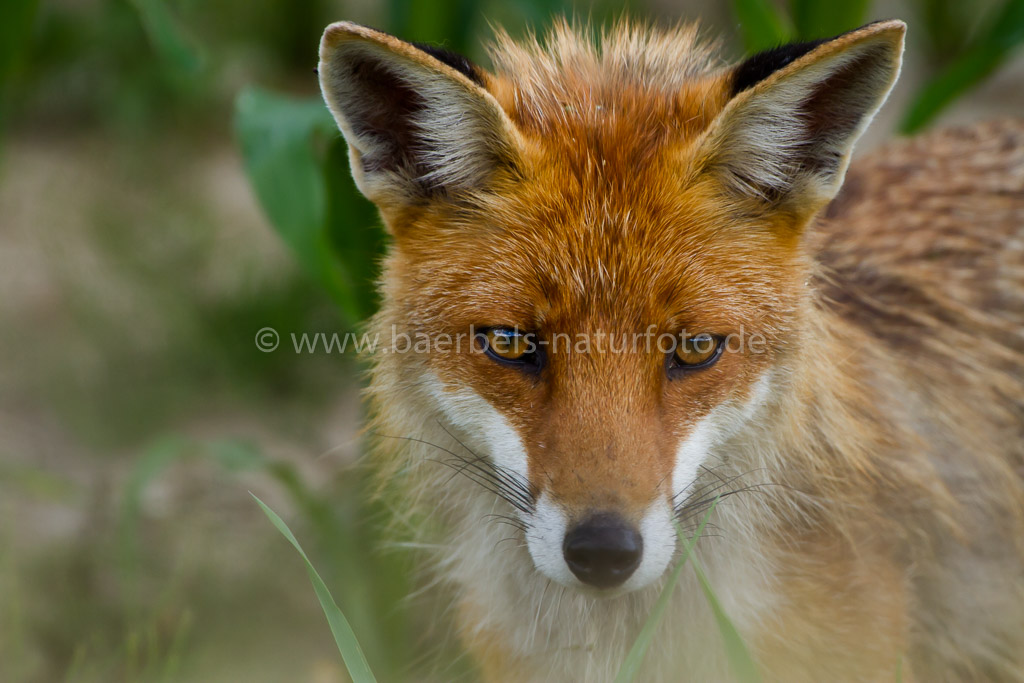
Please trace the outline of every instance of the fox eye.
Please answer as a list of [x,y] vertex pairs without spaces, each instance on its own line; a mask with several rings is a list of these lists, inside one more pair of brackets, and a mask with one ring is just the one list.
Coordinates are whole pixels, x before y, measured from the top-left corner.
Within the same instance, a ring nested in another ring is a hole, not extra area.
[[487,328],[477,335],[486,354],[493,359],[506,364],[534,367],[539,367],[541,363],[541,357],[535,339],[535,335],[531,333],[523,333],[516,329],[512,328],[493,327]]
[[721,338],[705,333],[692,336],[682,336],[669,357],[669,369],[686,370],[696,370],[711,366],[719,357],[724,347]]

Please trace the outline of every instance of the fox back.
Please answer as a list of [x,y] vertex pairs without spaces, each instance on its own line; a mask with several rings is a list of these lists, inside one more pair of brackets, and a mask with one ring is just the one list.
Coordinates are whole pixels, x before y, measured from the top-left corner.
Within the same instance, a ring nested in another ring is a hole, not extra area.
[[[380,475],[428,537],[438,574],[450,587],[459,634],[489,680],[612,680],[682,551],[676,538],[707,522],[693,553],[768,680],[943,680],[1024,680],[1024,124],[1012,121],[939,133],[886,148],[849,167],[853,147],[898,76],[905,26],[886,20],[829,40],[785,46],[727,66],[691,25],[663,31],[623,22],[599,37],[561,22],[544,41],[515,42],[501,33],[492,49],[493,73],[451,53],[344,22],[328,27],[320,47],[323,94],[348,142],[355,183],[378,207],[392,239],[380,281],[382,308],[371,324],[381,338],[414,342],[376,349],[369,392]],[[684,572],[645,663],[644,680],[729,680],[729,664],[695,574]]]

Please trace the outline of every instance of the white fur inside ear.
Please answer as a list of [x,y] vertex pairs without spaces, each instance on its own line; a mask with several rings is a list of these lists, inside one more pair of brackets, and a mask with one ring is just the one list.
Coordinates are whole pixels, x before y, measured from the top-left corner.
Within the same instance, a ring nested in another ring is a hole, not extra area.
[[902,43],[886,33],[873,39],[863,40],[834,53],[825,52],[825,56],[738,94],[709,129],[702,144],[709,161],[706,168],[734,194],[771,201],[797,194],[813,201],[826,201],[835,196],[842,182],[854,144],[888,96],[899,72]]
[[367,39],[350,39],[328,46],[326,35],[319,69],[322,93],[350,147],[354,176],[363,194],[376,201],[395,197],[408,197],[437,189],[455,191],[479,187],[502,161],[512,160],[512,124],[492,96],[483,89],[425,54],[417,59],[402,52],[416,50],[410,44],[398,52],[394,47]]

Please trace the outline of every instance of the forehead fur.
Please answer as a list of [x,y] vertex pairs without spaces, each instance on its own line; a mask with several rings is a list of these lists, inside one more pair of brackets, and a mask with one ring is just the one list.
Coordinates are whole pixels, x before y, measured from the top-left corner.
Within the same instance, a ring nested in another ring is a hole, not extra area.
[[457,216],[426,214],[406,239],[400,238],[399,260],[412,286],[402,297],[415,312],[414,318],[448,322],[455,326],[499,324],[574,333],[599,329],[637,332],[653,324],[660,329],[699,329],[727,333],[747,324],[762,331],[779,323],[764,319],[767,314],[785,315],[792,302],[783,292],[799,288],[798,250],[782,246],[783,240],[764,224],[737,224],[715,204],[668,181],[656,186],[658,173],[639,171],[635,183],[609,184],[596,177],[568,183],[554,170],[523,185],[515,195],[494,195],[486,204]]
[[623,21],[599,33],[588,26],[574,26],[562,19],[542,38],[531,36],[523,42],[514,41],[506,32],[499,33],[490,51],[496,74],[490,88],[519,127],[526,133],[544,134],[613,128],[616,122],[629,122],[634,136],[656,137],[682,129],[701,129],[725,102],[725,88],[719,88],[724,65],[717,53],[717,45],[700,39],[697,24],[685,24],[665,29],[655,29],[645,25]]

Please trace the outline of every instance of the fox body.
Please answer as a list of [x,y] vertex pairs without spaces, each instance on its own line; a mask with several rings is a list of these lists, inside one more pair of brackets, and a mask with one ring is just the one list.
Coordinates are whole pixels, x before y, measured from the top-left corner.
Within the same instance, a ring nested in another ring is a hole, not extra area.
[[[392,238],[381,278],[382,308],[372,323],[385,338],[394,331],[447,342],[408,353],[376,351],[369,390],[381,477],[400,487],[402,505],[428,519],[438,572],[452,586],[458,632],[489,681],[606,681],[614,676],[660,593],[680,549],[674,522],[689,535],[715,504],[693,553],[767,680],[1024,680],[1024,125],[1012,121],[943,132],[884,148],[848,168],[852,146],[887,95],[899,71],[905,25],[888,20],[821,42],[783,47],[726,67],[690,26],[659,31],[624,23],[594,41],[585,31],[560,23],[543,43],[497,38],[490,73],[460,57],[348,23],[330,25],[323,38],[319,71],[325,98],[349,144],[356,184],[378,207]],[[647,655],[641,680],[725,681],[732,675],[713,616],[692,570],[685,568]]]

